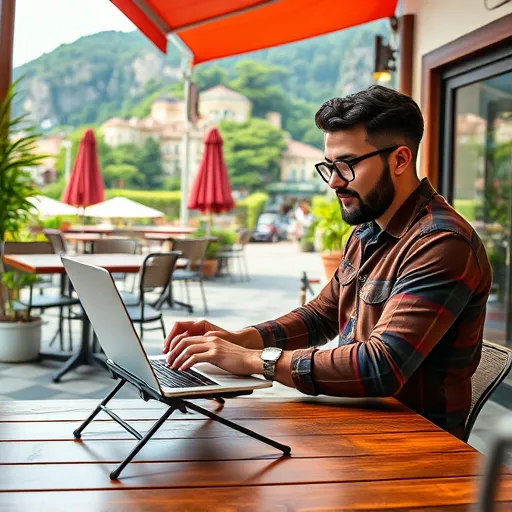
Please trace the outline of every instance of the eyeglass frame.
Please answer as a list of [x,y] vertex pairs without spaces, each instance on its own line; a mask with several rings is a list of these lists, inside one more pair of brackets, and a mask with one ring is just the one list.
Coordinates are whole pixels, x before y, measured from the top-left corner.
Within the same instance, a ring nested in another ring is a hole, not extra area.
[[[350,160],[342,159],[335,160],[331,163],[323,161],[314,165],[317,172],[320,176],[324,182],[329,183],[331,177],[334,172],[336,172],[339,178],[347,182],[347,183],[352,182],[355,178],[355,174],[353,166],[362,161],[372,157],[383,153],[389,151],[393,151],[399,148],[401,145],[391,146],[392,147],[385,148],[360,156]],[[352,173],[352,179],[347,179],[341,175],[341,172],[336,165],[339,162],[346,164]],[[322,173],[319,169],[320,166],[324,166],[331,170],[331,174],[327,180],[324,177]]]

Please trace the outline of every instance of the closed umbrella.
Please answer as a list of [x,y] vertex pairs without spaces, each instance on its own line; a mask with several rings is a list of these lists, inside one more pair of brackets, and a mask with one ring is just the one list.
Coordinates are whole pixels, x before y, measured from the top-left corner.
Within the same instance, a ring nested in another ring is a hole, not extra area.
[[103,218],[157,218],[166,215],[160,211],[124,197],[116,197],[103,202],[86,208],[84,216]]
[[204,140],[204,149],[200,166],[192,187],[187,207],[193,210],[198,210],[202,212],[210,214],[209,228],[211,228],[212,213],[219,213],[229,211],[234,208],[235,204],[233,200],[226,166],[223,155],[222,145],[223,143],[222,138],[217,128],[212,128],[207,133]]
[[87,129],[81,139],[72,174],[70,179],[63,193],[61,200],[70,205],[84,208],[86,207],[104,201],[105,197],[104,192],[104,185],[100,170],[95,136],[92,129]]

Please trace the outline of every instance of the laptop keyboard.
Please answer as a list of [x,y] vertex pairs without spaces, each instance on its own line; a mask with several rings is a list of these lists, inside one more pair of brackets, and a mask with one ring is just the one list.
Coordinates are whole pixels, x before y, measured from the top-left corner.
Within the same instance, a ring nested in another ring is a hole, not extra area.
[[179,388],[196,387],[218,385],[217,383],[197,372],[192,369],[189,369],[184,371],[174,370],[166,365],[166,361],[161,359],[150,359],[150,363],[155,372],[160,383],[168,387],[175,388]]

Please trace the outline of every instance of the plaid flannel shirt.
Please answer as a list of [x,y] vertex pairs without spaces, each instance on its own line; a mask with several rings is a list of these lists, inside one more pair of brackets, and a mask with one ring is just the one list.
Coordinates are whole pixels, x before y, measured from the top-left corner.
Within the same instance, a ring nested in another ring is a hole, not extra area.
[[[433,189],[425,178],[394,215],[385,230],[380,230],[375,222],[360,225],[354,230],[346,245],[340,266],[329,283],[314,300],[280,318],[254,326],[262,336],[265,346],[275,346],[294,351],[290,369],[296,388],[307,394],[352,397],[378,397],[393,396],[407,406],[456,436],[461,438],[471,403],[471,378],[480,360],[486,305],[491,286],[491,270],[484,246],[471,225],[464,219]],[[319,346],[331,340],[339,336],[338,348],[318,351]]]

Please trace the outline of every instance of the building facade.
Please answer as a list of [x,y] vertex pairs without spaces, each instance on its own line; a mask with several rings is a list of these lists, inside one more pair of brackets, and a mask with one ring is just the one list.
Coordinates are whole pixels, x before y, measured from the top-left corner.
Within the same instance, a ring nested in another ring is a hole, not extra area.
[[[173,177],[179,177],[184,159],[184,149],[183,140],[185,127],[184,123],[185,109],[184,102],[169,96],[158,97],[153,103],[150,115],[144,119],[133,118],[128,120],[117,118],[110,119],[102,125],[106,143],[114,147],[124,144],[143,144],[146,139],[152,137],[160,142],[162,162],[165,173]],[[202,92],[199,97],[200,117],[197,123],[190,128],[190,136],[191,180],[196,172],[202,156],[204,135],[209,128],[216,125],[223,119],[241,123],[246,122],[251,116],[252,104],[250,100],[241,94],[224,86],[220,85]],[[313,164],[323,158],[322,152],[311,146],[290,139],[281,161],[281,181],[309,181],[315,178]],[[269,123],[281,129],[281,115],[276,112],[269,112],[266,117]]]

